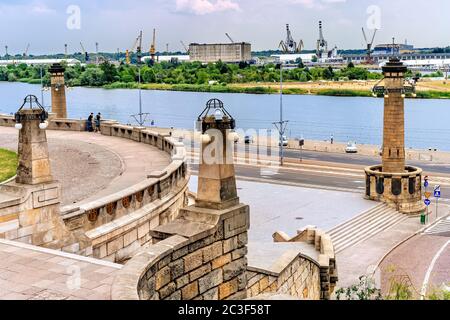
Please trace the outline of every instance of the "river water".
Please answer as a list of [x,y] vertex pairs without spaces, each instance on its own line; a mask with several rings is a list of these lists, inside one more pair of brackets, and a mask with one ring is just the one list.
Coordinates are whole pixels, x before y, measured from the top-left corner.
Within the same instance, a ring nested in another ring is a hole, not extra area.
[[[383,100],[372,98],[304,96],[287,95],[283,96],[284,118],[289,121],[286,134],[292,138],[302,137],[312,140],[328,140],[333,134],[335,141],[346,142],[351,140],[361,144],[370,144],[381,145],[382,138]],[[280,99],[278,95],[258,95],[153,91],[142,90],[143,112],[151,113],[150,118],[156,126],[192,129],[198,116],[203,110],[207,101],[212,98],[220,98],[224,103],[226,108],[236,119],[238,127],[244,129],[274,129],[273,122],[279,121],[279,111]],[[407,99],[406,104],[406,144],[408,148],[434,149],[450,151],[450,100],[433,100]],[[87,118],[90,112],[101,112],[104,118],[116,119],[123,123],[134,123],[130,115],[138,113],[138,91],[123,89],[111,90],[87,88],[73,88],[67,92],[68,112],[71,118]],[[33,93],[40,99],[41,95],[40,86],[20,83],[10,83],[0,82],[0,113],[13,113],[19,108],[25,96]],[[46,106],[50,105],[50,93],[45,91],[44,100]]]

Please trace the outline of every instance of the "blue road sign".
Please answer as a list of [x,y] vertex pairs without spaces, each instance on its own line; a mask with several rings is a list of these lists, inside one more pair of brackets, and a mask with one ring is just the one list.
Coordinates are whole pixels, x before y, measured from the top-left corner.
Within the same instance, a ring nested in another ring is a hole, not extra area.
[[425,201],[424,202],[426,206],[430,206],[431,202],[429,199],[425,199]]
[[441,198],[441,188],[439,185],[435,187],[434,190],[434,197],[437,198]]
[[425,189],[426,188],[430,185],[429,184],[428,180],[425,180],[424,185]]

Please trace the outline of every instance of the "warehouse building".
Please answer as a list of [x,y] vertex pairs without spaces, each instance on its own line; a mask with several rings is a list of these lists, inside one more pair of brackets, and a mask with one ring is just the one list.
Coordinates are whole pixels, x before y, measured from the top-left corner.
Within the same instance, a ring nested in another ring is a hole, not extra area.
[[251,61],[251,44],[243,42],[241,43],[215,44],[198,44],[196,43],[190,44],[189,49],[190,61],[198,61],[203,63],[216,62],[220,60],[227,63],[238,63],[244,61]]

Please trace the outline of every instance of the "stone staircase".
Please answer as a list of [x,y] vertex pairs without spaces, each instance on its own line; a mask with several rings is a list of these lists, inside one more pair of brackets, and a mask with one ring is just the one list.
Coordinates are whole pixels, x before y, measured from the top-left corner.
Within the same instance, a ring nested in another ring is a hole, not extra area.
[[394,209],[385,204],[381,204],[363,213],[357,217],[336,227],[328,232],[326,232],[330,235],[335,248],[335,252],[338,253],[361,242],[366,240],[383,231],[409,218],[408,217],[398,212]]

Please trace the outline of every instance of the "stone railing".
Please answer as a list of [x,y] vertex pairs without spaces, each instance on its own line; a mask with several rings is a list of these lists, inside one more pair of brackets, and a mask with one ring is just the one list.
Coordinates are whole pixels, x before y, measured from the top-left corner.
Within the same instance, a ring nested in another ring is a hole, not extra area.
[[14,127],[15,123],[15,120],[13,116],[11,115],[0,114],[0,126],[9,127]]
[[83,240],[64,248],[64,250],[101,259],[105,259],[117,262],[123,262],[129,259],[139,248],[148,244],[151,240],[149,230],[160,225],[165,224],[175,219],[178,213],[178,209],[183,207],[187,204],[188,180],[188,171],[186,161],[186,152],[183,144],[168,136],[162,135],[145,129],[121,125],[114,121],[105,121],[101,127],[101,134],[128,139],[157,147],[171,155],[172,161],[163,171],[152,172],[145,180],[131,187],[89,203],[78,206],[67,206],[62,209],[62,217],[68,229],[80,239]]
[[303,243],[309,245],[316,251],[307,255],[303,252],[297,254],[291,250],[286,253],[281,260],[271,271],[249,268],[248,273],[248,297],[255,297],[262,294],[275,294],[290,295],[301,299],[324,300],[328,300],[333,292],[338,280],[337,274],[336,259],[334,248],[329,235],[313,227],[306,227],[305,229],[298,231],[298,235],[292,238],[281,232],[275,233],[273,237],[276,243]]
[[[11,240],[25,241],[71,253],[119,262],[125,262],[141,247],[149,244],[151,240],[149,230],[159,225],[168,223],[176,218],[179,209],[187,205],[189,176],[184,145],[167,135],[160,134],[141,128],[120,125],[115,121],[102,121],[101,131],[103,135],[115,136],[154,146],[167,153],[171,156],[171,163],[161,171],[152,172],[140,182],[130,187],[92,202],[59,208],[59,197],[50,204],[58,207],[52,209],[59,216],[53,219],[53,226],[47,225],[52,230],[47,230],[42,226],[38,225],[39,233],[34,228],[34,220],[24,226],[24,231],[17,223],[19,217],[10,214],[21,210],[22,202],[28,202],[32,208],[31,195],[16,195],[11,188],[7,186],[12,200],[8,202],[2,202],[9,207],[1,208],[0,222],[4,221],[3,214],[8,217],[8,233],[2,233],[0,227],[0,237],[6,237]],[[49,122],[49,129],[79,131],[84,129],[83,120],[57,119],[52,118]],[[14,126],[14,120],[12,116],[0,116],[0,125]],[[42,235],[42,239],[38,239],[37,234]],[[47,198],[51,195],[46,193]]]
[[382,172],[382,165],[369,167],[365,168],[366,182],[366,198],[370,200],[385,202],[390,206],[403,213],[408,214],[415,214],[423,210],[425,206],[422,201],[422,169],[409,166],[405,167],[405,172],[395,173],[390,173]]
[[248,206],[238,205],[229,210],[217,211],[198,208],[193,206],[181,210],[180,217],[171,223],[151,231],[155,244],[138,252],[124,267],[117,276],[112,286],[112,300],[187,300],[200,299],[209,300],[242,299],[246,298],[246,292],[247,244],[248,240],[247,231],[249,227],[249,211]]

